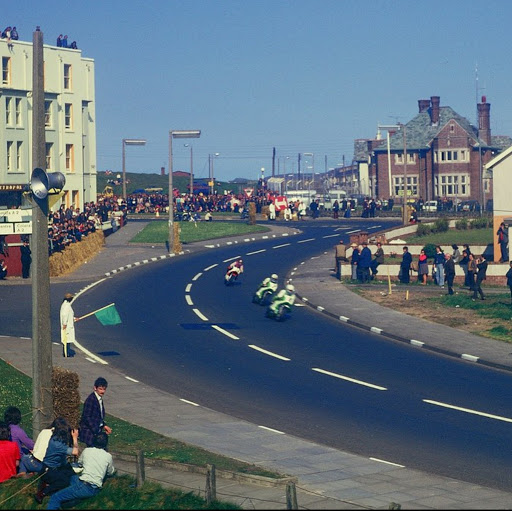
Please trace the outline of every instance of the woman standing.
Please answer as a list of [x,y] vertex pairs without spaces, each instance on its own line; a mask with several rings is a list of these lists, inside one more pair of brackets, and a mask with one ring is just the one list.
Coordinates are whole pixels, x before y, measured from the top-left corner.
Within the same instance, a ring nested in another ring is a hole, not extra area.
[[428,267],[428,259],[426,253],[424,249],[421,249],[419,257],[418,266],[418,274],[422,285],[426,285],[427,283]]
[[477,272],[478,268],[477,267],[477,263],[472,253],[469,254],[468,271],[468,282],[470,291],[473,291],[475,288],[475,276]]
[[441,246],[437,245],[435,249],[436,251],[434,258],[434,265],[436,277],[437,284],[442,288],[444,288],[444,267],[445,257],[443,252]]

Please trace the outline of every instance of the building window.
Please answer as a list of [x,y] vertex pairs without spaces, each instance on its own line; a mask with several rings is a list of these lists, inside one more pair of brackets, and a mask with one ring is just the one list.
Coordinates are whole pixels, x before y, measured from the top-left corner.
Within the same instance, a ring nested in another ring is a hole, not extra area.
[[74,148],[73,144],[66,144],[66,171],[69,172],[74,172],[75,168],[74,167]]
[[7,172],[11,172],[14,170],[13,167],[13,142],[11,141],[7,141]]
[[64,64],[64,89],[67,90],[71,90],[72,88],[72,68],[70,64]]
[[[407,196],[409,197],[414,196],[418,196],[418,175],[407,175]],[[404,180],[404,176],[393,176],[394,194],[396,196],[403,197],[404,193],[403,186]]]
[[11,58],[9,57],[2,57],[2,84],[5,85],[10,85],[11,81]]
[[5,105],[6,111],[6,125],[11,126],[12,124],[13,119],[12,110],[12,98],[10,97],[6,97]]
[[447,175],[435,176],[435,194],[444,197],[449,197],[470,196],[470,179],[469,175],[459,174],[451,174]]
[[466,149],[453,149],[449,150],[439,150],[434,152],[434,159],[435,163],[452,163],[465,162],[469,161],[469,151]]
[[50,170],[54,167],[52,167],[53,160],[52,155],[53,157],[53,144],[51,143],[46,143],[46,170]]
[[65,106],[65,128],[71,130],[73,127],[73,122],[72,114],[73,112],[71,103],[66,103]]
[[22,149],[22,142],[18,140],[17,144],[16,161],[16,171],[20,172],[21,171],[23,170],[23,166]]
[[[407,155],[407,164],[414,164],[416,161],[416,153],[412,153],[408,152]],[[404,160],[403,159],[403,153],[395,153],[395,164],[399,164],[403,165]]]
[[52,101],[45,101],[45,106],[44,104],[45,112],[45,127],[47,127],[51,128],[52,126]]
[[22,102],[21,98],[16,98],[15,103],[15,123],[18,127],[22,126]]

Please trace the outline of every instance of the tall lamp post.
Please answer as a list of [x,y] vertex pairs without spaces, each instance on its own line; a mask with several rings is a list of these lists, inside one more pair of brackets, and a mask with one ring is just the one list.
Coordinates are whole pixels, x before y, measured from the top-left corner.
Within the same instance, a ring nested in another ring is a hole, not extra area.
[[172,140],[175,138],[183,139],[200,138],[201,130],[170,130],[169,133],[169,202],[169,218],[168,223],[169,229],[168,238],[169,246],[168,251],[174,250],[174,244],[175,240],[174,231],[174,205],[173,182],[173,169],[172,146]]
[[184,147],[189,147],[190,149],[190,187],[189,191],[191,196],[193,196],[193,184],[194,180],[193,173],[193,149],[192,144],[184,144]]
[[220,153],[214,153],[213,155],[209,155],[209,162],[210,178],[209,182],[210,188],[210,194],[213,195],[214,189],[214,158],[219,156]]
[[122,142],[122,179],[123,181],[122,186],[123,198],[126,202],[127,197],[126,188],[126,179],[125,158],[125,145],[143,146],[146,144],[146,140],[142,139],[123,139]]

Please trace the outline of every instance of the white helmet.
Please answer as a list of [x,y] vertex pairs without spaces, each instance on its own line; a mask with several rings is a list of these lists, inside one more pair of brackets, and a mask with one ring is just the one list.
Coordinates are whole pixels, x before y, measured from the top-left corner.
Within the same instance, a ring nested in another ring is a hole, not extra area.
[[278,280],[278,275],[274,273],[274,274],[271,275],[271,279],[276,280]]
[[295,291],[295,289],[293,285],[292,284],[288,284],[286,287],[286,289],[289,291],[293,291],[291,292]]

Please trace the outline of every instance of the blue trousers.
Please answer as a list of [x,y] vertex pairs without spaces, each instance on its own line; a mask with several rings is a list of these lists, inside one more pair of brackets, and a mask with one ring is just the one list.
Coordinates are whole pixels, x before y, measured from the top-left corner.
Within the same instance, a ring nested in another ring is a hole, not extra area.
[[76,474],[72,476],[70,484],[68,487],[58,491],[51,496],[46,509],[51,510],[56,510],[60,509],[62,503],[67,501],[88,498],[95,496],[100,492],[101,488],[91,485],[80,480],[78,475]]

